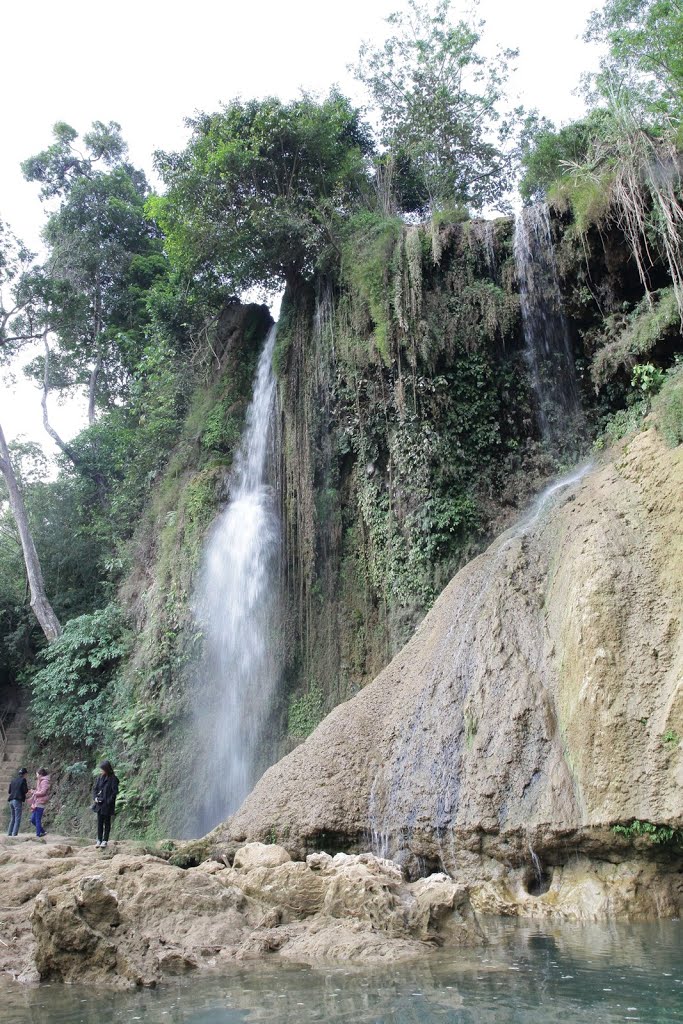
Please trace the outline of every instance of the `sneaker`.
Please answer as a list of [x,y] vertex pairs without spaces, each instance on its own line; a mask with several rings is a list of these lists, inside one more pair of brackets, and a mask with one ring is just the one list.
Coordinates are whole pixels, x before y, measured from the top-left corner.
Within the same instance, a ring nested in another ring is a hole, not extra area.
[[101,848],[106,848],[108,844],[107,841],[103,841],[100,845]]
[[95,845],[96,848],[100,848],[102,844],[100,844],[102,843],[98,840]]

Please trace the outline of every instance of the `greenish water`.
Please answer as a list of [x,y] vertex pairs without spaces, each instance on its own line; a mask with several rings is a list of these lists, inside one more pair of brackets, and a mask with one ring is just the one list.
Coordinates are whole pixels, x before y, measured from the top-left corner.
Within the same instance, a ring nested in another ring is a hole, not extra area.
[[360,1024],[533,1024],[634,1021],[669,1024],[683,1020],[683,923],[663,922],[644,925],[534,925],[497,922],[486,926],[494,941],[485,950],[438,952],[411,963],[377,968],[304,968],[271,961],[243,964],[226,975],[197,977],[134,993],[113,993],[51,984],[30,990],[8,982],[0,987],[0,1021],[17,1024],[93,1024],[143,1021],[147,1024],[242,1024],[246,1022]]

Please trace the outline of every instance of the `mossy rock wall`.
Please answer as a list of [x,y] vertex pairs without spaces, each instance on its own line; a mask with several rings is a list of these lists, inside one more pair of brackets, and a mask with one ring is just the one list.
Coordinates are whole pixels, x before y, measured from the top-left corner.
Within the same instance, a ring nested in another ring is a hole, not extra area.
[[358,259],[339,284],[324,280],[286,292],[279,326],[277,361],[281,412],[283,521],[285,532],[284,602],[287,613],[288,666],[279,716],[284,750],[298,742],[326,712],[371,680],[400,648],[453,574],[509,519],[553,468],[536,433],[531,386],[525,359],[512,249],[513,223],[508,219],[441,226],[436,243],[431,229],[370,223],[367,216],[359,224],[360,243],[346,246]]

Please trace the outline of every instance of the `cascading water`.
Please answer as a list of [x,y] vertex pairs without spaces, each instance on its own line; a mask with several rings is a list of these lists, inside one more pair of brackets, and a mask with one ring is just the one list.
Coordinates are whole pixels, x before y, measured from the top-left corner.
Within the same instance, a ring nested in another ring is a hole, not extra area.
[[[380,856],[395,856],[398,849],[410,848],[411,836],[428,822],[440,838],[441,867],[447,870],[454,863],[453,832],[460,796],[460,768],[470,740],[477,730],[477,723],[468,710],[468,702],[478,679],[491,690],[506,687],[504,674],[488,679],[482,667],[482,651],[486,649],[487,640],[482,641],[481,631],[485,608],[499,609],[501,597],[508,583],[515,552],[532,537],[537,524],[564,492],[579,482],[591,466],[585,465],[546,488],[521,520],[498,539],[487,552],[471,563],[468,585],[462,587],[459,606],[453,610],[451,632],[457,632],[457,643],[448,665],[441,665],[428,675],[424,692],[416,710],[384,755],[382,765],[374,778],[369,797],[369,831],[373,851]],[[463,716],[450,716],[444,721],[438,746],[434,744],[429,722],[433,707],[453,708],[453,689],[458,690]],[[411,793],[410,776],[417,771],[427,773],[431,784],[423,790],[428,795],[423,805],[406,804],[406,793]],[[544,667],[539,664],[535,669],[541,679]],[[540,650],[541,643],[530,645]]]
[[[496,608],[510,571],[508,560],[512,550],[531,536],[538,520],[561,491],[577,482],[589,467],[584,467],[548,487],[518,524],[507,532],[492,549],[473,565],[468,586],[462,589],[461,603],[454,616],[453,630],[457,630],[458,640],[453,661],[443,673],[436,672],[417,711],[386,756],[372,784],[369,803],[369,824],[374,851],[384,856],[409,843],[411,834],[428,820],[442,838],[441,860],[444,865],[453,859],[453,851],[448,848],[459,800],[460,779],[457,766],[478,723],[469,719],[467,704],[473,680],[481,673],[480,625],[485,608]],[[577,449],[582,421],[569,326],[563,311],[547,206],[534,206],[523,211],[516,220],[514,246],[527,360],[531,374],[540,429],[544,442],[555,455]],[[454,685],[461,689],[464,725],[455,717],[450,734],[445,726],[439,748],[435,751],[426,721],[430,707],[450,707]],[[409,789],[405,777],[418,766],[428,771],[431,784],[429,805],[406,808],[403,794]],[[492,228],[482,225],[477,234],[490,274],[496,272]],[[536,667],[540,680],[544,666]]]
[[280,532],[276,496],[268,481],[275,400],[275,378],[271,367],[277,329],[272,327],[259,360],[252,400],[247,413],[245,430],[229,479],[229,502],[212,527],[206,546],[200,579],[194,602],[194,615],[204,639],[202,667],[195,692],[197,746],[208,762],[203,773],[210,780],[198,797],[197,827],[206,831],[237,808],[254,783],[257,767],[264,762],[264,736],[279,675],[277,648],[277,572]]
[[524,209],[515,219],[514,254],[520,293],[520,301],[525,343],[525,353],[533,384],[539,425],[543,439],[552,448],[562,451],[574,449],[581,426],[581,413],[569,325],[563,311],[548,208],[544,203]]

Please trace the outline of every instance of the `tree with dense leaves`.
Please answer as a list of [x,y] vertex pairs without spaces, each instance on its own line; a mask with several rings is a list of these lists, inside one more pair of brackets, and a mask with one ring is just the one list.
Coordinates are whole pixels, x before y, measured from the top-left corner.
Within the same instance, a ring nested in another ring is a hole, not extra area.
[[[21,164],[26,179],[41,184],[41,197],[46,200],[57,199],[60,205],[49,213],[44,231],[49,257],[27,280],[32,299],[18,322],[21,333],[42,337],[46,356],[35,364],[34,373],[43,381],[44,395],[49,386],[48,365],[51,360],[58,389],[88,386],[88,423],[93,424],[98,404],[108,405],[120,396],[141,353],[147,316],[145,301],[149,286],[166,270],[160,240],[144,209],[149,192],[144,175],[126,161],[126,148],[118,124],[97,122],[83,138],[83,152],[77,148],[78,133],[62,122],[53,127],[54,144]],[[56,352],[47,351],[48,336],[57,337]]]
[[433,212],[462,208],[478,211],[487,205],[500,204],[512,184],[513,156],[510,144],[522,112],[518,109],[504,113],[506,84],[516,50],[500,49],[491,57],[484,57],[479,48],[484,22],[476,19],[450,22],[450,0],[440,0],[432,5],[410,0],[406,9],[387,18],[393,32],[381,47],[362,46],[354,72],[366,87],[379,116],[380,140],[394,161],[408,162],[420,175],[423,206]]
[[167,193],[150,201],[150,207],[164,233],[171,262],[198,286],[204,285],[226,295],[256,287],[268,292],[311,274],[328,251],[339,246],[338,225],[345,212],[357,205],[370,188],[367,159],[373,148],[370,132],[348,100],[334,91],[321,103],[307,96],[288,104],[274,98],[248,101],[234,100],[216,113],[201,115],[188,122],[193,134],[187,147],[182,153],[157,153],[156,165],[167,186]]

